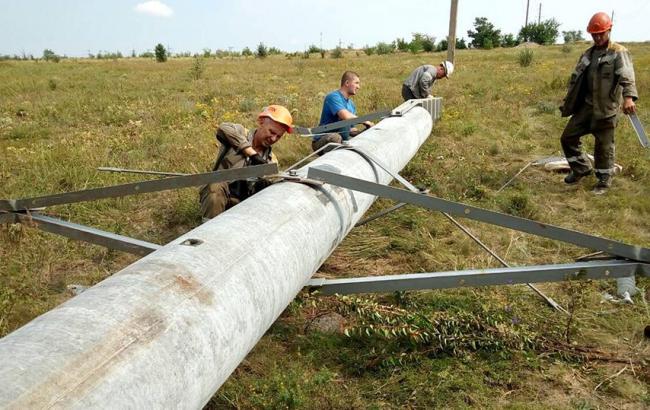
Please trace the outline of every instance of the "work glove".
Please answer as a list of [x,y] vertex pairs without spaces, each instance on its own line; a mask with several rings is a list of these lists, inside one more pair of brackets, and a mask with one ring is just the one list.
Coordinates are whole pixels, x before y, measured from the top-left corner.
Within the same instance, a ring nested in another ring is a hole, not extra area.
[[262,165],[267,164],[270,162],[269,161],[264,159],[259,153],[256,153],[256,154],[249,157],[251,166],[252,165]]

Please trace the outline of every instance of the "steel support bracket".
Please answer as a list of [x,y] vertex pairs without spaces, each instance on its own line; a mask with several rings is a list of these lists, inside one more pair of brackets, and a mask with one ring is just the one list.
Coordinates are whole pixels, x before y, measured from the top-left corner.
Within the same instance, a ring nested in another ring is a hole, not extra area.
[[442,212],[478,221],[576,245],[581,247],[603,251],[613,255],[635,261],[650,262],[650,249],[588,234],[528,219],[505,214],[469,205],[409,191],[360,179],[350,177],[328,171],[311,166],[308,170],[308,178],[319,180],[348,189],[419,206],[428,209]]

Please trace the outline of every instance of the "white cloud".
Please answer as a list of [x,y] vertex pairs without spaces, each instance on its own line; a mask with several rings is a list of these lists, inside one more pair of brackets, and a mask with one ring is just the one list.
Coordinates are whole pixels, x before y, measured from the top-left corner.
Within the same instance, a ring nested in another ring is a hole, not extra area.
[[138,4],[134,9],[137,12],[150,15],[162,17],[170,17],[173,15],[173,11],[170,7],[163,3],[157,0],[153,0]]

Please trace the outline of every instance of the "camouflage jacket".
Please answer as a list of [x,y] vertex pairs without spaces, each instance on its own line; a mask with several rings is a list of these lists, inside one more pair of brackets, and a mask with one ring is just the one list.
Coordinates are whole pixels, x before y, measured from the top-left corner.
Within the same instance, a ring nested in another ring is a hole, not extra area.
[[[250,164],[250,160],[242,151],[247,147],[251,147],[256,129],[250,131],[240,124],[228,123],[221,123],[217,130],[216,137],[220,144],[219,154],[212,170],[234,169],[246,167]],[[270,184],[270,181],[264,178],[250,178],[246,180],[239,180],[228,183],[230,195],[242,201]],[[259,153],[264,159],[272,162],[277,163],[277,159],[272,152],[271,147],[267,147],[263,152]]]
[[596,62],[590,61],[594,46],[587,49],[581,56],[575,69],[571,75],[567,92],[560,110],[563,117],[575,114],[585,104],[585,95],[587,88],[584,79],[588,77],[586,72],[590,64],[594,63],[599,65],[593,79],[593,114],[595,120],[608,118],[616,115],[620,109],[623,97],[630,97],[636,100],[638,96],[635,84],[635,76],[631,57],[628,51],[624,46],[610,41],[606,53]]
[[[229,123],[223,123],[219,125],[216,133],[216,137],[220,144],[219,153],[213,169],[214,170],[241,168],[249,165],[249,159],[242,151],[246,148],[251,146],[256,129],[248,130],[243,126],[239,124]],[[265,159],[273,162],[277,162],[272,152],[271,146],[259,154]]]

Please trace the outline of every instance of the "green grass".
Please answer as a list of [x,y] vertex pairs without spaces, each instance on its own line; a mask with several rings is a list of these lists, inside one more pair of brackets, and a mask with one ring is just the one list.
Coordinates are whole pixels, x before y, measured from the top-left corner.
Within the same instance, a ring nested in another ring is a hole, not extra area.
[[[525,330],[538,342],[518,350],[509,345],[472,348],[470,344],[460,345],[457,352],[433,350],[431,345],[368,336],[318,333],[308,326],[316,315],[341,310],[340,298],[299,296],[208,405],[213,408],[322,408],[464,407],[556,408],[641,407],[649,405],[648,341],[642,339],[642,327],[650,322],[650,314],[640,299],[632,306],[600,303],[600,291],[615,291],[612,282],[597,282],[578,287],[573,284],[546,284],[539,287],[565,306],[577,302],[569,349],[565,344],[566,319],[553,312],[523,286],[419,292],[366,298],[380,311],[398,308],[457,322],[459,331],[476,335],[471,321],[499,320],[499,328],[508,335]],[[94,60],[63,60],[59,63],[2,61],[0,67],[0,198],[16,198],[139,180],[134,176],[96,172],[99,165],[196,173],[208,169],[215,156],[214,129],[219,122],[234,121],[253,127],[256,113],[268,103],[287,104],[299,125],[316,125],[325,93],[336,88],[342,72],[349,68],[362,74],[362,88],[355,100],[360,114],[399,105],[401,82],[416,65],[442,61],[445,54],[366,55],[346,52],[342,58],[205,59],[173,59],[162,65],[145,59]],[[443,118],[402,174],[434,195],[650,247],[650,164],[625,118],[617,129],[617,160],[625,169],[606,196],[591,195],[592,178],[576,187],[565,187],[560,176],[531,167],[500,193],[498,189],[529,161],[560,153],[559,136],[566,122],[557,110],[581,47],[536,47],[534,64],[521,68],[517,49],[458,50],[455,75],[434,85],[435,93],[445,98]],[[135,260],[133,256],[71,241],[19,225],[0,226],[0,335],[6,334],[69,298],[68,284],[92,285]],[[321,276],[390,274],[499,266],[441,215],[409,206],[352,232],[321,268]],[[196,189],[184,190],[50,208],[49,212],[66,219],[162,244],[200,224]],[[588,250],[467,220],[466,225],[501,256],[514,265],[568,262]],[[650,124],[644,105],[650,79],[650,44],[629,44],[636,68],[640,118]],[[310,139],[286,135],[275,147],[283,167],[310,153]],[[361,329],[370,324],[367,317],[343,311],[348,329]],[[626,365],[606,358],[631,359],[635,366],[595,390],[596,386]],[[371,212],[392,205],[389,201],[379,200]],[[578,347],[590,351],[589,357],[575,353]],[[397,316],[396,326],[413,318]],[[592,139],[585,138],[586,149],[593,149]],[[639,286],[648,288],[647,278]]]

